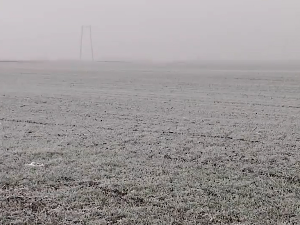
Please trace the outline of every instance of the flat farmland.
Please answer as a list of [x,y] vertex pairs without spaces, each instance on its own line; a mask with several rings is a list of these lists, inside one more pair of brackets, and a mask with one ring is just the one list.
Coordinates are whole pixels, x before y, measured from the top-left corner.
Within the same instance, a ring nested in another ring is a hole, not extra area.
[[[237,70],[204,69],[199,66],[156,64],[108,63],[24,62],[2,62],[0,68],[0,224],[300,224],[300,71],[241,69]],[[34,163],[43,164],[37,167]]]

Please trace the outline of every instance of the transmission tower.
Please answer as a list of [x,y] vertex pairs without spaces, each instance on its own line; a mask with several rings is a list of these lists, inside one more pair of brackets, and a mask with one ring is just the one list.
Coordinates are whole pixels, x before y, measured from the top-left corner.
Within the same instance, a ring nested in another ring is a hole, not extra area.
[[93,48],[92,35],[92,27],[90,26],[82,26],[81,29],[81,34],[80,49],[80,61],[82,58],[82,54],[83,40],[84,32],[85,30],[89,32],[90,41],[91,53],[93,62],[94,60],[94,52]]

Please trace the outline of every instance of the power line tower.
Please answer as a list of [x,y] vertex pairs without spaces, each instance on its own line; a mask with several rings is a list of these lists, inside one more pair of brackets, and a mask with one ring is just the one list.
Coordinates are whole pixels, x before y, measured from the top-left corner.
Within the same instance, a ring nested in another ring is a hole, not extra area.
[[92,28],[89,24],[89,26],[82,26],[81,29],[81,34],[80,49],[80,61],[82,58],[82,54],[83,40],[84,32],[85,30],[89,32],[90,41],[91,53],[93,62],[94,60],[94,52],[93,48],[92,35]]

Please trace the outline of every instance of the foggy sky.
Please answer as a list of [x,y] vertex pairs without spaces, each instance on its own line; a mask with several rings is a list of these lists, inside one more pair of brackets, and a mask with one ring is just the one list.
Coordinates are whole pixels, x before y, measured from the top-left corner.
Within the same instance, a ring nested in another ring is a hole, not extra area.
[[[92,25],[95,59],[100,60],[255,60],[300,60],[300,0],[294,0],[50,0],[0,0],[0,59],[79,59],[80,30],[82,25]],[[84,59],[89,59],[87,33],[84,35]]]

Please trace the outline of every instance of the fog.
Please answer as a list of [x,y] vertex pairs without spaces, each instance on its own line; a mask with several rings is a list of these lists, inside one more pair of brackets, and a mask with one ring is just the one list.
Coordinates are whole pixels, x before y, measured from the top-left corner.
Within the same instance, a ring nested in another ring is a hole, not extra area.
[[[80,34],[82,25],[91,25],[93,38],[95,60],[151,60],[158,61],[187,60],[300,60],[300,0],[294,0],[202,0],[84,0],[25,0],[0,0],[0,59],[5,60],[25,59],[34,60],[47,59],[51,60],[64,59],[79,59]],[[84,39],[84,59],[90,59],[88,40],[85,32]]]

